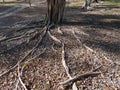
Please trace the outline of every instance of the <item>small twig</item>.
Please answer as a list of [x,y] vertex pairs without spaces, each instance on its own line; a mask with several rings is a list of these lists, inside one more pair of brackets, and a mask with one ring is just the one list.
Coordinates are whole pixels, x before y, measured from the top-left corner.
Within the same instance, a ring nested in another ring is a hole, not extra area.
[[[67,76],[70,78],[68,79],[72,79],[71,74],[70,76],[70,72],[65,60],[65,47],[63,43],[62,45],[62,63],[64,68],[65,68]],[[75,83],[73,83],[72,88],[74,90],[78,90],[78,89]]]
[[103,65],[101,65],[96,68],[91,71],[94,72],[101,68]]

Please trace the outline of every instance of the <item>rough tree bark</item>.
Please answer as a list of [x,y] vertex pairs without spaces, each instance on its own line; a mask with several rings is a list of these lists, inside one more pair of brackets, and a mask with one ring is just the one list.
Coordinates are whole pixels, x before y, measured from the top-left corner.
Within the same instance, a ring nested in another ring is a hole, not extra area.
[[65,6],[66,0],[47,0],[47,9],[46,22],[47,25],[53,24],[57,24],[61,23],[63,16]]

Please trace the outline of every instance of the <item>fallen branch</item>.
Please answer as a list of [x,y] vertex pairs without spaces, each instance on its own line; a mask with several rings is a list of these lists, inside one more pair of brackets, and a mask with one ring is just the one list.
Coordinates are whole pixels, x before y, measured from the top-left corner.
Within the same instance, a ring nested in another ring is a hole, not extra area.
[[[63,43],[62,45],[62,62],[63,66],[65,69],[66,73],[70,80],[71,78],[72,80],[71,74],[70,76],[70,72],[65,60],[65,47]],[[75,82],[74,82],[72,86],[72,89],[74,90],[78,90],[78,89]]]
[[76,76],[72,78],[60,83],[60,85],[68,85],[73,83],[79,80],[81,80],[89,77],[93,77],[102,73],[99,72],[89,72],[78,76]]

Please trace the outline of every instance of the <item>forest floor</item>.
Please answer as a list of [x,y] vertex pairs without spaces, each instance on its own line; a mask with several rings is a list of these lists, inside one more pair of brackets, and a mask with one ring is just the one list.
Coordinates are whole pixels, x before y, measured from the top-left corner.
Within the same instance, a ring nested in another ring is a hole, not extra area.
[[[44,20],[46,10],[45,8],[46,6],[44,2],[37,6],[28,7],[19,12],[13,14],[7,17],[0,19],[0,90],[23,90],[27,88],[26,90],[73,90],[70,86],[66,87],[59,84],[69,79],[67,75],[64,67],[62,62],[65,60],[70,72],[71,77],[73,77],[88,73],[93,73],[86,78],[81,79],[76,81],[76,84],[79,90],[120,90],[120,6],[101,4],[93,4],[94,9],[92,11],[88,11],[81,9],[82,4],[77,1],[79,0],[75,0],[68,3],[65,12],[63,24],[52,29],[50,29],[50,32],[45,32],[45,28],[43,28],[44,24],[43,20]],[[3,10],[0,10],[0,13],[7,9],[8,6],[4,6]],[[94,76],[94,72],[99,72],[100,74]]]

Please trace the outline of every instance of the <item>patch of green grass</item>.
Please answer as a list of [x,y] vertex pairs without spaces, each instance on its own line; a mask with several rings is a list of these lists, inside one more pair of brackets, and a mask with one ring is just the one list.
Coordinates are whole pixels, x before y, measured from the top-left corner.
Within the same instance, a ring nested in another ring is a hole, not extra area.
[[104,4],[111,5],[120,6],[120,0],[108,0],[104,1]]
[[12,3],[8,4],[7,3],[5,4],[0,4],[0,7],[4,6],[8,7],[6,6],[10,7],[9,6],[11,7],[14,6],[18,6],[20,4],[16,3]]
[[[4,0],[5,2],[12,2],[17,0]],[[0,1],[1,2],[3,2],[3,0],[1,0]]]
[[111,2],[120,3],[120,0],[105,0]]

